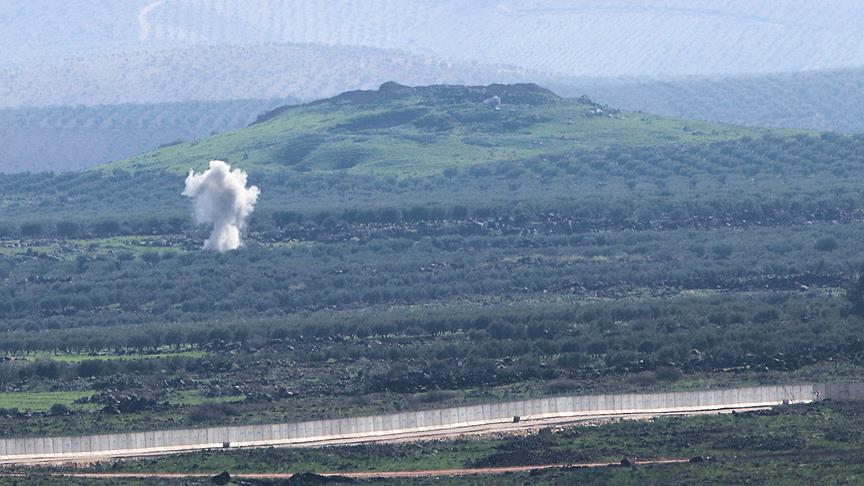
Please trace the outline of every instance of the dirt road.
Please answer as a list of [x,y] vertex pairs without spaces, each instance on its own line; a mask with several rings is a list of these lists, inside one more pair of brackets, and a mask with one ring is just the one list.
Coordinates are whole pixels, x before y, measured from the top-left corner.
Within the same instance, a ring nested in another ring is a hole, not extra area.
[[[449,476],[482,475],[490,475],[559,468],[587,468],[606,467],[620,464],[620,462],[596,462],[594,463],[554,464],[504,467],[429,470],[409,471],[386,471],[317,473],[322,476],[339,476],[357,479],[369,479],[373,478],[388,479]],[[31,479],[48,476],[53,477],[64,477],[86,479],[183,479],[206,478],[211,477],[219,473],[170,473],[148,472],[120,472],[118,473],[57,473],[28,475],[24,474],[5,474],[0,473],[0,477],[17,477]],[[290,473],[239,473],[230,475],[235,479],[289,479],[294,475]],[[648,458],[631,460],[632,465],[671,464],[684,463],[690,460],[683,458]]]

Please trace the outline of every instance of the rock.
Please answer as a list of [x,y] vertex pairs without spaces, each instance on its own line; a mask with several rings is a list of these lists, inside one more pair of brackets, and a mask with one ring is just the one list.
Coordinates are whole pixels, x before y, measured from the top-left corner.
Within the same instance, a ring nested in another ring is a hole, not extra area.
[[335,475],[333,476],[326,476],[308,472],[298,473],[292,475],[284,484],[311,485],[322,485],[334,483],[351,483],[355,481],[349,477]]
[[492,107],[496,110],[499,110],[501,105],[501,98],[496,95],[491,97],[484,100],[483,100],[482,104]]
[[210,478],[210,481],[215,484],[222,485],[226,484],[231,481],[231,476],[227,471],[223,471],[223,472]]

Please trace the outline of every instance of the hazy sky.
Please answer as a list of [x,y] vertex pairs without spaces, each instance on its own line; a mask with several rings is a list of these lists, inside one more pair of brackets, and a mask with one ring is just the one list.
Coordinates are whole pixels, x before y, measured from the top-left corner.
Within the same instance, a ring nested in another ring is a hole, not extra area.
[[0,3],[0,60],[17,63],[41,62],[136,49],[163,49],[195,43],[243,45],[297,43],[333,46],[357,46],[397,50],[446,60],[505,65],[569,76],[660,76],[758,73],[864,66],[864,37],[860,33],[864,15],[860,0],[816,1],[776,0],[765,1],[679,0],[487,0],[100,0],[6,0]]

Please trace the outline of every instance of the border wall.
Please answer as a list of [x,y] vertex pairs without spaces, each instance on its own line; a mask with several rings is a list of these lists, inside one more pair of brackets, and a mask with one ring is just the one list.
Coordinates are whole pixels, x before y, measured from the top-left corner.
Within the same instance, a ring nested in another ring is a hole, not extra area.
[[78,436],[0,439],[0,463],[40,459],[62,459],[89,458],[95,455],[114,456],[129,456],[213,448],[301,444],[313,445],[317,442],[338,439],[365,439],[398,434],[513,422],[516,416],[522,421],[569,417],[587,417],[635,414],[654,414],[773,406],[788,403],[803,403],[828,398],[845,399],[864,398],[864,385],[799,384],[782,386],[764,386],[726,389],[638,394],[610,394],[579,396],[566,396],[380,415],[288,423],[241,426],[231,426]]

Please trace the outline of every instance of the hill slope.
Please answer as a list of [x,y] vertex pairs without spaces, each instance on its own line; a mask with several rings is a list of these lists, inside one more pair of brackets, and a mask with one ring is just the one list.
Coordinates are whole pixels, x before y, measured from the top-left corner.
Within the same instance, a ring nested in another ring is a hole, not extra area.
[[759,133],[745,128],[700,122],[684,122],[647,115],[622,113],[614,109],[596,104],[585,98],[566,100],[536,85],[445,86],[409,87],[390,82],[373,91],[355,91],[317,102],[274,110],[252,126],[238,131],[208,138],[196,143],[176,145],[104,166],[108,169],[167,169],[179,172],[201,167],[210,159],[220,158],[250,170],[317,172],[347,171],[353,173],[393,174],[402,177],[435,174],[445,170],[495,161],[512,160],[563,154],[574,150],[616,145],[661,145],[724,140]]
[[207,102],[160,103],[139,105],[68,106],[37,108],[0,109],[0,173],[79,170],[94,165],[124,158],[168,144],[191,140],[247,126],[261,113],[295,100],[274,99],[270,100],[242,100]]
[[757,76],[713,78],[677,78],[666,80],[639,80],[603,79],[584,81],[573,81],[556,89],[563,94],[576,97],[585,94],[596,100],[629,110],[637,110],[679,118],[708,120],[762,127],[786,127],[852,133],[864,133],[864,69],[791,73]]
[[451,83],[468,84],[543,79],[524,70],[481,63],[458,63],[396,50],[356,47],[292,44],[253,46],[216,46],[191,44],[159,49],[139,49],[134,51],[101,53],[0,68],[0,107],[142,103],[247,99],[293,98],[311,100],[333,95],[352,88],[371,88],[391,79],[410,84]]

